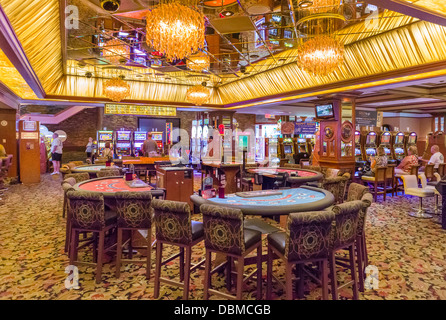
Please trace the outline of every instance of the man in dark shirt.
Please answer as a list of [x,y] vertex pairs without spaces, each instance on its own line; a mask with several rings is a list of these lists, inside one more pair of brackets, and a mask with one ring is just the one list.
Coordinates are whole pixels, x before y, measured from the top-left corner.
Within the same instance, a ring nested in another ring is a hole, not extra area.
[[299,154],[298,152],[295,156],[295,162],[296,164],[300,164],[301,159],[306,159],[308,160],[310,156],[309,155],[306,151],[305,147],[304,145],[300,145],[299,148]]
[[144,154],[144,156],[148,157],[150,152],[158,152],[158,146],[156,142],[152,139],[152,135],[150,132],[148,135],[148,139],[143,142],[142,150]]

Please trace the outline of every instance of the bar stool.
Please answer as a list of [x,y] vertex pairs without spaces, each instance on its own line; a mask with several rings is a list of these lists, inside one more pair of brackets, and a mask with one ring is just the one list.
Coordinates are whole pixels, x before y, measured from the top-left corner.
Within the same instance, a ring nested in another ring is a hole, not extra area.
[[[96,284],[101,282],[103,259],[103,255],[115,245],[105,248],[105,236],[107,232],[116,227],[116,213],[112,211],[105,211],[104,200],[103,195],[92,192],[80,191],[70,191],[67,193],[69,208],[69,217],[71,221],[70,256],[70,265],[85,265],[96,266]],[[78,249],[85,247],[93,242],[93,259],[93,263],[82,261],[78,261]],[[96,238],[79,246],[79,234],[85,232],[90,232],[95,235],[99,234],[99,240],[96,244]],[[95,246],[98,246],[97,251]]]
[[[318,263],[320,268],[320,272],[322,288],[322,300],[328,300],[328,263],[331,250],[331,241],[335,215],[333,211],[315,211],[309,212],[292,213],[288,215],[286,231],[268,234],[267,285],[266,299],[271,300],[272,277],[283,286],[283,285],[273,274],[272,266],[273,258],[276,256],[282,260],[285,264],[285,291],[287,300],[293,300],[292,283],[292,266],[303,265],[307,263]],[[299,280],[303,286],[303,276]]]
[[[405,191],[404,187],[404,183],[400,184],[399,181],[403,181],[401,177],[405,175],[403,174],[395,174],[395,192],[397,196],[398,194],[398,190],[402,190],[403,195]],[[413,165],[411,168],[409,175],[413,175],[416,177],[418,177],[418,173],[420,166],[421,165]]]
[[[332,300],[338,300],[338,290],[343,287],[350,285],[352,285],[353,297],[354,301],[358,299],[358,284],[355,259],[356,259],[355,253],[358,223],[360,212],[364,207],[364,203],[360,200],[353,201],[347,202],[334,206],[332,209],[335,214],[335,228],[333,246],[330,256],[330,270],[332,293]],[[350,269],[351,281],[345,283],[338,287],[337,282],[337,272],[336,263],[341,265]],[[341,250],[348,250],[349,256],[349,263],[347,264],[336,260],[335,253]]]
[[105,177],[114,177],[121,176],[119,169],[101,169],[98,173],[97,171],[97,176],[98,178]]
[[436,165],[432,164],[426,164],[424,171],[424,174],[427,180],[426,182],[429,181],[433,180],[435,178],[434,173],[435,172],[434,167]]
[[385,191],[386,197],[389,190],[392,194],[392,196],[394,196],[395,190],[395,178],[394,180],[395,173],[395,169],[396,165],[392,164],[389,164],[385,173],[386,184],[385,185]]
[[434,211],[433,213],[436,215],[440,214],[438,204],[439,196],[441,196],[440,192],[435,188],[435,186],[428,185],[426,174],[420,173],[418,177],[421,183],[421,186],[423,189],[430,190],[434,191],[435,202]]
[[[175,201],[152,199],[152,205],[154,212],[154,216],[156,235],[156,261],[154,287],[154,296],[156,300],[159,296],[161,282],[176,286],[183,288],[183,300],[187,300],[189,296],[190,273],[204,263],[204,260],[195,265],[191,266],[191,259],[192,247],[196,245],[204,239],[203,223],[191,220],[191,213],[188,203]],[[161,277],[161,266],[179,257],[180,259],[180,279],[177,281]],[[180,247],[180,253],[174,255],[162,261],[162,250],[164,244],[176,246]],[[187,260],[184,263],[184,254]]]
[[[118,192],[115,194],[117,218],[117,244],[116,267],[116,278],[120,277],[120,270],[122,262],[141,263],[146,263],[146,278],[150,279],[151,274],[152,230],[152,217],[153,211],[151,207],[152,196],[150,192]],[[133,236],[133,232],[137,232],[141,230],[147,231],[146,243],[146,247],[136,247],[132,245]],[[133,249],[147,249],[147,256],[145,261],[140,259],[138,260],[132,259]],[[122,249],[127,243],[129,246],[129,259],[122,259]],[[128,240],[123,242],[123,231],[130,231],[130,236]]]
[[[199,208],[203,215],[204,233],[205,238],[206,258],[204,288],[204,299],[208,300],[211,293],[227,299],[234,299],[241,300],[242,296],[243,284],[255,275],[257,276],[257,299],[262,299],[262,245],[261,232],[244,227],[243,213],[239,210],[212,205],[202,204]],[[226,271],[226,282],[228,290],[231,290],[232,278],[232,263],[233,259],[237,259],[237,265],[236,296],[212,289],[211,274],[212,253],[219,253],[227,256]],[[256,263],[258,268],[244,278],[245,256],[257,249]]]
[[[388,181],[386,172],[387,170],[387,166],[385,167],[377,167],[375,171],[375,176],[363,176],[362,175],[361,180],[365,181],[371,189],[373,193],[374,197],[374,200],[377,201],[377,197],[379,194],[383,195],[383,200],[385,201],[386,199],[387,187],[387,181]],[[379,187],[381,184],[382,191],[379,191]]]
[[91,179],[88,173],[70,173],[72,174],[67,174],[64,176],[64,180],[67,180],[69,178],[74,178],[76,182],[77,183]]
[[442,177],[446,174],[445,173],[446,163],[441,163],[437,169],[437,171],[441,178]]
[[404,190],[407,195],[415,196],[420,198],[420,203],[418,211],[409,213],[409,216],[420,218],[433,218],[430,214],[425,213],[423,206],[423,198],[427,197],[431,197],[435,194],[433,190],[422,188],[418,188],[418,181],[417,176],[413,175],[402,175],[403,182],[404,186]]

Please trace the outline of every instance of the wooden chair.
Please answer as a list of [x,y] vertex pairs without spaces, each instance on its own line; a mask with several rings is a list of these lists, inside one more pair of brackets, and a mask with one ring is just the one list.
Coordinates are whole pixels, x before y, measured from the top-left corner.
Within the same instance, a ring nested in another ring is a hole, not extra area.
[[[350,269],[351,280],[347,283],[342,284],[341,287],[352,285],[353,297],[354,301],[358,299],[358,284],[356,266],[356,249],[356,243],[358,223],[360,212],[365,206],[361,200],[355,200],[336,205],[332,209],[335,214],[335,228],[333,244],[333,248],[330,255],[330,271],[332,295],[332,300],[337,300],[339,288],[337,284],[337,270],[336,263],[341,265]],[[338,261],[337,263],[335,253],[341,250],[348,250],[349,258],[349,264]]]
[[[203,215],[203,219],[205,239],[206,257],[204,287],[204,299],[208,300],[210,293],[214,294],[227,299],[233,299],[242,300],[243,284],[256,274],[257,278],[257,299],[262,299],[262,245],[261,232],[244,227],[243,215],[240,210],[211,205],[203,204],[199,207]],[[227,255],[226,274],[226,284],[229,291],[231,289],[232,281],[232,263],[233,259],[237,259],[237,265],[236,296],[211,289],[211,271],[212,253],[218,253]],[[257,255],[256,259],[257,269],[253,271],[244,279],[245,256],[257,249]]]
[[385,173],[386,185],[385,189],[386,197],[389,190],[392,194],[392,196],[394,196],[395,190],[395,178],[394,180],[395,173],[395,169],[396,165],[388,165]]
[[434,167],[436,165],[432,164],[426,164],[424,171],[425,176],[428,182],[435,179],[434,172],[435,172]]
[[374,196],[374,200],[377,201],[377,197],[379,194],[383,195],[383,200],[386,201],[387,185],[387,178],[386,173],[388,169],[387,165],[386,167],[377,167],[375,171],[375,175],[374,177],[370,176],[362,176],[361,179],[368,184],[372,191]]
[[[322,300],[328,300],[328,264],[331,251],[331,241],[335,215],[333,211],[317,211],[313,212],[308,212],[292,213],[288,215],[286,230],[285,232],[275,232],[268,235],[267,280],[267,286],[266,299],[271,300],[272,277],[283,286],[283,285],[273,274],[272,265],[274,256],[280,258],[285,265],[285,292],[287,300],[293,300],[292,268],[295,264],[298,269],[309,263],[315,263],[319,264],[320,282],[322,286]],[[303,274],[302,272],[299,287],[303,287]],[[308,242],[302,239],[312,239]]]
[[[156,262],[154,286],[154,296],[156,300],[159,296],[161,282],[176,286],[183,288],[183,300],[187,300],[189,296],[190,273],[204,263],[204,260],[195,265],[191,266],[191,261],[192,247],[196,245],[204,239],[203,223],[191,220],[191,214],[189,204],[184,202],[153,199],[152,204],[154,212],[154,217],[156,233]],[[179,281],[175,281],[170,279],[161,277],[161,266],[179,257],[180,261],[179,270]],[[162,261],[162,252],[164,244],[176,246],[180,247],[180,253],[174,255]],[[186,255],[186,261],[183,260]]]
[[[152,262],[151,258],[152,238],[152,210],[151,206],[152,196],[150,192],[118,192],[115,194],[117,218],[117,244],[116,267],[116,277],[120,278],[120,270],[122,262],[139,263],[146,263],[146,278],[150,280]],[[142,230],[147,232],[145,247],[136,247],[132,245],[133,233]],[[147,256],[145,260],[137,260],[133,259],[133,249],[147,249]],[[122,259],[122,247],[128,244],[128,251],[129,259]],[[130,235],[127,241],[123,242],[123,232],[129,231]]]
[[445,173],[446,163],[441,163],[437,169],[437,171],[441,178],[442,177],[446,174]]
[[[103,195],[94,192],[78,191],[70,191],[67,193],[69,208],[68,218],[71,219],[70,260],[70,265],[78,265],[82,264],[92,266],[96,266],[96,283],[100,283],[102,274],[103,258],[104,253],[109,250],[115,245],[105,248],[105,237],[107,232],[116,227],[116,213],[112,211],[105,211],[104,200]],[[93,263],[78,260],[78,250],[89,245],[93,242]],[[86,242],[79,247],[79,233],[90,232],[95,235],[99,235],[99,240],[96,242],[96,238],[90,242]]]

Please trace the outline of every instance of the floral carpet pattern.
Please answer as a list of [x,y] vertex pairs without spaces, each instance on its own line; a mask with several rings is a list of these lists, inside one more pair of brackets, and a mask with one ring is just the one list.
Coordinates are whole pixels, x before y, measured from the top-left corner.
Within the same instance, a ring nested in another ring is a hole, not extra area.
[[[152,278],[148,281],[145,277],[145,265],[123,264],[120,279],[116,278],[113,257],[104,265],[102,283],[96,284],[94,280],[94,267],[79,266],[79,289],[66,290],[65,281],[68,275],[64,270],[69,264],[69,260],[64,250],[66,220],[62,216],[63,193],[59,180],[47,174],[42,176],[41,183],[33,185],[11,185],[5,195],[4,204],[0,205],[0,299],[153,299],[153,283],[154,263],[152,267]],[[379,288],[366,290],[360,294],[360,299],[378,300],[383,299],[446,299],[446,232],[430,219],[424,220],[410,217],[407,213],[418,205],[418,198],[399,196],[389,197],[385,203],[380,200],[371,206],[366,223],[367,245],[370,263],[379,269]],[[203,269],[199,269],[191,274],[190,299],[203,299]],[[161,284],[160,299],[178,300],[182,298],[182,289]],[[317,285],[308,280],[305,285],[305,299],[320,299],[321,290]],[[162,269],[163,276],[174,278],[178,276],[178,260],[173,260]],[[255,299],[256,285],[254,281],[244,287],[244,299]],[[224,276],[217,273],[212,276],[213,286],[223,291],[225,286]],[[196,263],[204,256],[203,242],[193,249],[193,259]],[[283,291],[279,285],[273,284],[274,299],[284,299]],[[351,289],[348,287],[340,290],[340,299],[351,299]],[[283,277],[284,269],[279,261],[274,262],[274,273]],[[263,292],[266,292],[266,262],[263,266]],[[348,274],[341,271],[337,274],[339,282],[349,278]],[[166,258],[177,249],[167,249],[165,254]],[[425,201],[425,206],[433,206],[433,199]],[[264,234],[264,251],[266,254],[266,238]],[[82,255],[88,260],[88,250]],[[200,215],[195,215],[193,219],[201,219]],[[272,220],[267,221],[274,224]]]

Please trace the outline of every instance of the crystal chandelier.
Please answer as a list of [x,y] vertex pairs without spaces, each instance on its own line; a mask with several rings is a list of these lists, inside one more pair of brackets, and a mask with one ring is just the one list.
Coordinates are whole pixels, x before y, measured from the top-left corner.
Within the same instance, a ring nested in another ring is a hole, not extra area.
[[130,85],[126,82],[120,78],[116,77],[106,81],[103,85],[103,94],[107,97],[113,101],[118,102],[122,100],[129,95],[130,91]]
[[[204,15],[200,12],[185,5],[180,3],[180,0],[163,0],[153,9],[147,13],[146,28],[146,38],[147,44],[165,55],[168,61],[183,59],[202,48],[204,44],[205,25],[204,24]],[[195,0],[188,0],[189,6]]]
[[103,56],[112,63],[114,64],[118,64],[123,60],[124,60],[130,56],[130,50],[129,46],[125,45],[120,41],[116,39],[113,39],[107,42],[106,42],[104,47]]
[[196,105],[202,105],[209,101],[210,95],[210,90],[203,85],[203,84],[201,85],[197,85],[187,90],[186,97],[187,100],[192,103]]
[[298,63],[300,67],[313,74],[318,75],[325,76],[334,71],[337,67],[343,63],[344,59],[344,45],[338,40],[333,37],[324,35],[320,35],[310,39],[303,44],[299,49],[299,54]]
[[210,63],[210,61],[209,56],[203,53],[200,53],[189,56],[187,62],[187,68],[193,71],[200,72],[209,69]]

